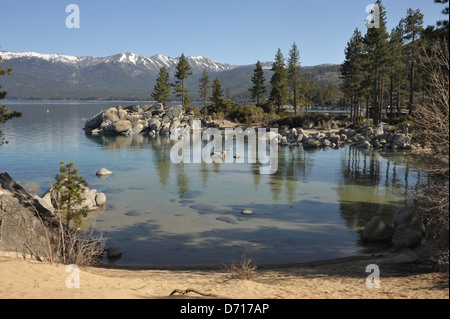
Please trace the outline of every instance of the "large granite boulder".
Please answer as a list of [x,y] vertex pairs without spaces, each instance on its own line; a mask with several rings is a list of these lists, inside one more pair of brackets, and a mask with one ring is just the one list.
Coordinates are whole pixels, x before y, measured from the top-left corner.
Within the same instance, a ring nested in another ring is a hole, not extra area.
[[9,255],[24,256],[33,254],[42,258],[48,258],[49,239],[56,235],[50,231],[55,227],[45,227],[52,224],[52,213],[44,207],[18,184],[6,173],[0,174],[0,255]]
[[375,242],[386,242],[390,240],[394,230],[394,228],[385,221],[382,217],[378,216],[373,216],[370,220],[366,225],[361,235],[361,236],[364,241]]

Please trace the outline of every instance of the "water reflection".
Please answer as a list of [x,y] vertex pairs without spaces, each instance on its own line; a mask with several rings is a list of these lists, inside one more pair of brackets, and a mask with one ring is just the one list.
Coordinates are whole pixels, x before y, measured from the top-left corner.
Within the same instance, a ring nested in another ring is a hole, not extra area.
[[[135,222],[128,225],[122,220],[120,229],[114,225],[108,231],[110,237],[128,251],[121,263],[138,263],[150,260],[158,264],[174,264],[183,255],[183,263],[214,263],[215,258],[236,258],[236,252],[245,252],[263,260],[277,262],[290,262],[305,259],[337,257],[375,249],[358,241],[358,233],[373,215],[380,215],[392,222],[396,210],[408,199],[410,190],[408,186],[417,178],[417,173],[411,171],[409,162],[395,153],[384,153],[364,151],[351,147],[335,150],[306,150],[295,147],[280,148],[277,173],[270,175],[260,175],[260,163],[235,165],[222,163],[174,164],[170,159],[170,151],[174,143],[165,137],[132,137],[87,136],[90,141],[111,152],[119,153],[128,150],[141,154],[144,160],[155,165],[149,165],[159,181],[153,180],[149,189],[154,198],[147,201],[145,188],[140,189],[141,199],[132,201],[136,211],[147,209],[152,218],[144,217],[147,213],[134,216]],[[243,209],[252,209],[257,213],[250,218],[243,218],[240,213]],[[235,144],[233,151],[247,156],[248,145],[238,151]],[[156,201],[154,209],[144,207]],[[135,189],[128,187],[127,194]]]
[[411,196],[412,189],[410,187],[411,180],[415,181],[419,178],[420,173],[411,171],[410,156],[402,157],[400,153],[383,153],[376,151],[362,151],[353,147],[347,147],[342,154],[341,165],[342,178],[337,189],[337,193],[339,197],[340,209],[340,214],[349,230],[362,230],[365,225],[372,216],[377,215],[381,216],[393,224],[394,214],[402,205],[406,205]]

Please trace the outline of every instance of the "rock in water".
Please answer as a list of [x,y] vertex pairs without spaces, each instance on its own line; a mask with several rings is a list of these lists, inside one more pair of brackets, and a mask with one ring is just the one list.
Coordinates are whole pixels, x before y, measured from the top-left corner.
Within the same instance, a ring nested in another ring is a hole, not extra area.
[[394,228],[387,223],[382,217],[378,216],[373,216],[367,224],[361,235],[363,240],[371,242],[384,242],[388,241],[391,237],[393,233]]
[[97,206],[101,206],[106,204],[106,195],[103,193],[98,193],[95,197],[95,201]]
[[251,210],[247,209],[241,212],[242,215],[250,216],[255,214],[255,212]]
[[112,173],[112,172],[105,168],[103,168],[99,170],[96,174],[98,176],[108,176],[114,173]]

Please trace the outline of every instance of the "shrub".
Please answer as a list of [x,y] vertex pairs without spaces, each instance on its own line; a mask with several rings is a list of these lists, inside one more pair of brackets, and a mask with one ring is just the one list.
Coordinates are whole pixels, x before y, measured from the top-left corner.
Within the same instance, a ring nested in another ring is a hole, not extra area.
[[256,272],[257,266],[253,264],[253,263],[252,259],[247,257],[244,254],[241,258],[241,260],[240,264],[235,264],[234,262],[230,265],[225,265],[224,267],[226,272],[229,273],[231,279],[253,280],[256,276]]

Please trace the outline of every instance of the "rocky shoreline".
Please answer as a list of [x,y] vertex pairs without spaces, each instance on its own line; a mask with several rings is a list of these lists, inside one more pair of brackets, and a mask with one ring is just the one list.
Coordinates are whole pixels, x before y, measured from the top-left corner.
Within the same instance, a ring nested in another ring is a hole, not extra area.
[[[316,123],[309,119],[305,119],[300,127],[291,127],[287,125],[267,127],[265,129],[278,128],[277,138],[279,146],[301,146],[305,148],[338,148],[347,145],[353,145],[359,148],[368,149],[415,150],[424,147],[413,141],[407,124],[403,124],[400,128],[393,126],[385,125],[377,127],[365,126],[358,129],[351,128],[352,123],[347,119],[339,121],[331,120]],[[178,133],[182,130],[189,130],[209,128],[222,128],[220,121],[213,121],[210,117],[202,120],[191,111],[186,113],[182,105],[165,108],[160,102],[156,104],[144,106],[134,105],[126,107],[118,106],[100,112],[87,120],[84,129],[87,134],[95,135],[104,134],[128,136],[138,135],[159,136],[167,136],[174,132]],[[315,129],[314,134],[309,131]]]

